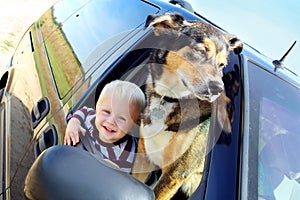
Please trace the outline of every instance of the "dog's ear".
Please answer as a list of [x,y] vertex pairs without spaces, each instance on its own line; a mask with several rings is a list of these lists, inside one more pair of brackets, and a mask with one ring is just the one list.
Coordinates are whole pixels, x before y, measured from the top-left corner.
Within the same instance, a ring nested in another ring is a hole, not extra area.
[[207,54],[207,58],[210,59],[215,56],[216,56],[216,52],[217,52],[215,43],[210,39],[208,38],[204,38],[203,41],[204,47]]
[[218,98],[215,103],[216,103],[217,108],[217,119],[222,130],[226,133],[231,133],[231,121],[228,114],[227,107],[227,103],[230,103],[230,99],[226,96],[225,92],[222,92],[220,96]]
[[236,37],[236,36],[228,34],[225,34],[224,36],[227,41],[228,41],[229,45],[229,50],[233,50],[236,54],[240,54],[241,53],[243,48],[243,44],[241,40]]
[[155,29],[154,30],[155,35],[159,36],[160,35],[162,30],[166,28],[168,29],[172,29],[177,30],[180,28],[183,23],[184,19],[182,15],[178,14],[174,13],[176,14],[165,13],[167,14],[159,15],[149,15],[146,20],[145,27],[146,28],[150,26],[151,26]]

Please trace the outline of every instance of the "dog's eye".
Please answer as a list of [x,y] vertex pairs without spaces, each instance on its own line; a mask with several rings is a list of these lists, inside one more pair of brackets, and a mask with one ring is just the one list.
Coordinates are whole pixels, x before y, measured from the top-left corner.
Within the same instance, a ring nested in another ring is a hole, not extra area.
[[197,44],[195,48],[195,50],[201,53],[201,54],[205,54],[206,53],[206,49],[204,45],[202,44]]

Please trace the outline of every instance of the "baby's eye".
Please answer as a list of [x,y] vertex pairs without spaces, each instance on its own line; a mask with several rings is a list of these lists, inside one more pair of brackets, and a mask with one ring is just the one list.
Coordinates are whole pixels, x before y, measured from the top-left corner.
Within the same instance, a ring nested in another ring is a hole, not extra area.
[[104,115],[109,115],[110,113],[110,111],[108,110],[102,109],[101,113]]
[[122,117],[118,117],[117,116],[116,121],[119,126],[124,126],[122,125],[126,124],[126,118]]
[[118,119],[117,117],[118,121],[122,122],[126,122],[126,118],[122,117],[118,117]]

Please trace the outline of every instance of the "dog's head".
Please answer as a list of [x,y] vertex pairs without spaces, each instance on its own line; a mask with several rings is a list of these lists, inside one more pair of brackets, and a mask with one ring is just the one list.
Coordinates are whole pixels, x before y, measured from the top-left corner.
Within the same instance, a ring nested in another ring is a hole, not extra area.
[[225,34],[211,25],[197,21],[185,21],[182,15],[169,13],[161,15],[149,15],[146,21],[145,28],[152,26],[156,37],[158,37],[159,47],[154,51],[151,59],[151,63],[157,63],[161,66],[158,70],[157,65],[153,65],[152,68],[156,66],[156,69],[152,69],[153,82],[155,81],[157,92],[174,98],[183,98],[191,96],[195,96],[200,99],[212,102],[224,91],[224,85],[222,79],[222,68],[227,65],[227,58],[230,50],[234,50],[235,53],[240,53],[242,50],[242,42],[238,39],[229,35]]

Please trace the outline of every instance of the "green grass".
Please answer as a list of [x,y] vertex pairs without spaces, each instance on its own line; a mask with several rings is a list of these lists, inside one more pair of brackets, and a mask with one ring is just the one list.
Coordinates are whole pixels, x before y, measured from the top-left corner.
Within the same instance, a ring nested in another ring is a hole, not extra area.
[[[43,96],[48,96],[48,94],[46,84],[46,80],[44,79],[44,75],[45,73],[42,67],[40,59],[41,54],[38,50],[40,49],[38,48],[36,48],[34,54],[34,58],[39,79],[42,92]],[[36,38],[36,36],[34,28],[32,28],[31,31],[33,38]],[[37,40],[33,40],[34,42],[34,46],[37,46],[36,41]]]
[[46,43],[47,52],[50,60],[52,70],[55,78],[56,84],[60,94],[60,96],[63,96],[69,91],[70,87],[70,86],[65,75],[65,73],[63,69],[64,66],[61,63],[59,59],[59,58],[51,45],[48,41],[45,41]]
[[14,45],[12,41],[6,40],[2,40],[1,44],[2,42],[2,45],[0,47],[6,51],[9,51],[10,48],[14,48]]
[[11,48],[15,47],[14,46],[12,41],[4,40],[3,42],[7,47]]

